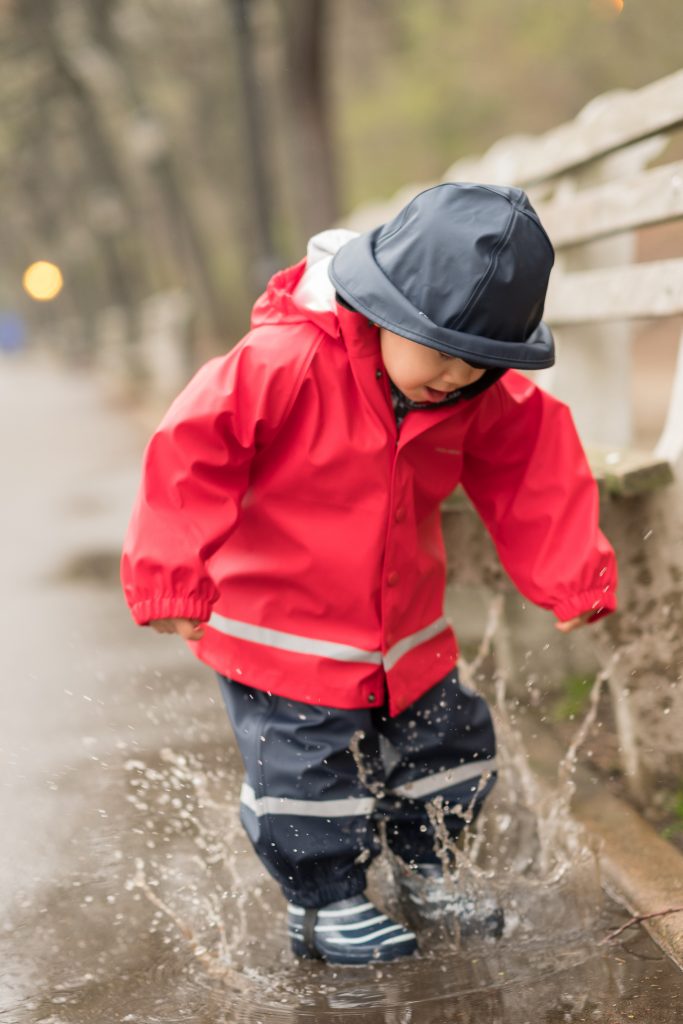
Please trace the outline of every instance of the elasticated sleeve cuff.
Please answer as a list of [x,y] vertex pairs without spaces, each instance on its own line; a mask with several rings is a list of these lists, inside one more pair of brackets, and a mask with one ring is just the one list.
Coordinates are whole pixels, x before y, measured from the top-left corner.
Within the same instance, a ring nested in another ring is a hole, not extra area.
[[616,596],[613,591],[605,591],[601,589],[595,589],[578,594],[559,603],[554,609],[554,613],[560,621],[568,621],[592,610],[593,613],[588,621],[593,622],[615,611],[617,606]]
[[146,625],[153,620],[165,618],[184,618],[198,620],[202,622],[207,622],[211,612],[211,602],[195,598],[169,597],[158,597],[134,603],[131,607],[132,616],[138,625]]

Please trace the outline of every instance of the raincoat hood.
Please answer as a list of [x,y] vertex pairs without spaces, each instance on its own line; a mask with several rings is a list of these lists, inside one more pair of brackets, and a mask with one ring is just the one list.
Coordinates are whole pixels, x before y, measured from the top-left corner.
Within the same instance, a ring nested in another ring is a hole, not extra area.
[[524,191],[518,188],[447,182],[421,192],[389,223],[346,241],[329,263],[329,274],[336,291],[356,309],[390,331],[427,346],[487,367],[541,369],[554,364],[554,343],[550,330],[541,318],[555,251]]
[[315,235],[308,241],[306,257],[293,266],[277,272],[270,280],[265,290],[253,307],[251,322],[252,327],[281,323],[311,322],[333,336],[340,334],[334,286],[329,277],[328,270],[331,260],[343,245],[358,237],[358,233],[345,229],[329,229]]

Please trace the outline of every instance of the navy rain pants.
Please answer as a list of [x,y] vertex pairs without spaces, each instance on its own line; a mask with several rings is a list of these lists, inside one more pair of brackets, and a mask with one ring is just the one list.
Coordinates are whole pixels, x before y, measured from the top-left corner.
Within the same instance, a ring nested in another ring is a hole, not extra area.
[[[456,669],[397,717],[390,718],[386,708],[349,710],[307,704],[272,695],[219,675],[220,686],[245,767],[246,777],[241,793],[241,821],[262,863],[278,882],[288,900],[303,907],[317,907],[364,892],[366,866],[380,849],[375,825],[380,818],[385,819],[387,839],[392,851],[408,863],[435,863],[434,837],[425,804],[442,795],[446,810],[445,825],[454,839],[464,827],[462,814],[471,804],[475,815],[495,781],[495,740],[490,712],[484,699],[460,685]],[[352,746],[360,752],[360,770]]]

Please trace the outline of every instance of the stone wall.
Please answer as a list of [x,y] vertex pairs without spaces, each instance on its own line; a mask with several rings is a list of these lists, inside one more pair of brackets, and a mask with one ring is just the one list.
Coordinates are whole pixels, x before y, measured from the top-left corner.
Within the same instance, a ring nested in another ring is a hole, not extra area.
[[683,484],[679,478],[671,485],[648,494],[627,498],[605,497],[601,504],[601,526],[616,550],[620,569],[619,612],[596,624],[564,636],[554,628],[554,615],[530,604],[516,590],[499,563],[493,544],[471,505],[460,490],[443,508],[443,525],[449,565],[446,615],[451,619],[467,658],[480,642],[494,593],[505,594],[505,616],[512,656],[508,684],[510,694],[523,705],[534,703],[540,715],[559,697],[568,678],[595,675],[616,648],[620,653],[609,684],[605,728],[611,731],[620,766],[634,798],[645,803],[659,784],[677,788],[683,774]]

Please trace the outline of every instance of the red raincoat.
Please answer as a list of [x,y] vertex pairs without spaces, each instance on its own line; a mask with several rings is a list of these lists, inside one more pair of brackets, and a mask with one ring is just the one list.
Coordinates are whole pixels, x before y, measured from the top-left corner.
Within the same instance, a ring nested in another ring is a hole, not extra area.
[[209,622],[203,639],[191,645],[198,657],[223,675],[298,701],[344,708],[380,706],[387,698],[391,715],[398,714],[448,673],[458,656],[456,637],[443,612],[446,566],[439,505],[461,481],[490,532],[506,570],[525,597],[566,620],[592,609],[595,618],[615,609],[616,564],[612,548],[598,528],[598,493],[567,407],[512,370],[479,396],[437,410],[411,411],[398,434],[376,330],[362,316],[339,307],[317,312],[301,307],[293,293],[305,268],[305,261],[276,275],[255,307],[251,332],[228,354],[207,363],[174,402],[146,449],[143,480],[128,530],[122,562],[124,591],[137,624],[164,617],[186,617]]

